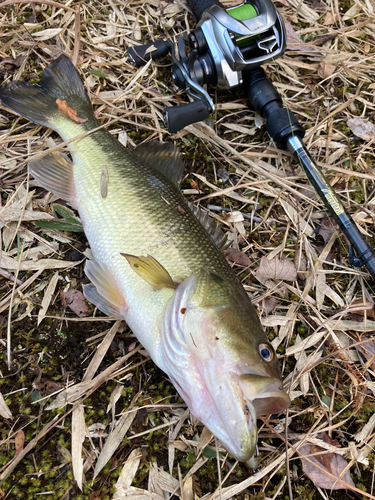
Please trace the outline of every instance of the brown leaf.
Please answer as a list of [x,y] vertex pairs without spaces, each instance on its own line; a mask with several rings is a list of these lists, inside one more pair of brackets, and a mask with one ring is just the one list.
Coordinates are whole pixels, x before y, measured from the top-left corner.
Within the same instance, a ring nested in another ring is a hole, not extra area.
[[286,27],[287,41],[287,49],[289,50],[309,52],[320,52],[319,48],[315,46],[306,44],[300,39],[298,35],[294,30],[291,23],[288,20],[284,19],[285,29]]
[[56,103],[59,111],[63,114],[68,117],[75,122],[81,124],[87,122],[87,119],[83,119],[78,117],[77,115],[77,111],[69,107],[65,100],[57,99],[56,98]]
[[296,254],[293,260],[297,271],[297,277],[302,280],[305,280],[307,276],[307,262],[306,258],[303,254],[301,255]]
[[336,66],[331,64],[329,64],[324,61],[322,61],[319,66],[318,71],[318,75],[323,79],[325,79],[331,76],[336,70]]
[[20,453],[21,453],[24,447],[25,439],[25,435],[23,431],[21,430],[20,430],[16,433],[15,438],[15,457]]
[[357,117],[357,118],[350,119],[346,122],[351,131],[358,137],[364,140],[369,141],[375,139],[375,125],[367,120],[362,118]]
[[330,41],[335,39],[337,37],[337,33],[331,33],[329,34],[321,35],[316,37],[311,43],[314,45],[319,46],[321,46]]
[[295,266],[292,260],[287,258],[282,260],[280,260],[278,256],[269,261],[265,255],[261,260],[260,265],[255,273],[255,277],[260,278],[278,280],[295,281],[297,278],[297,274]]
[[332,235],[338,227],[338,226],[334,219],[332,218],[324,218],[321,223],[321,226],[318,232],[318,236],[319,234],[323,239],[325,244],[329,241]]
[[267,316],[268,315],[274,310],[277,305],[277,299],[272,296],[261,300],[257,305],[258,309],[262,312],[261,313]]
[[326,13],[323,23],[323,26],[328,26],[333,24],[337,21],[337,17],[338,17],[336,13],[333,13],[330,11]]
[[[309,461],[301,457],[302,466],[305,473],[317,487],[333,490],[346,489],[344,485],[337,481],[338,477],[342,481],[353,487],[356,487],[350,475],[350,471],[348,470],[340,477],[343,471],[346,467],[348,463],[342,456],[336,453],[327,452],[325,449],[319,446],[311,444],[306,444],[299,449],[300,453],[308,457]],[[324,433],[319,435],[319,438],[329,445],[337,447],[337,440],[331,440],[327,434]],[[334,479],[311,463],[312,462],[329,473],[334,476]]]
[[371,370],[375,370],[375,345],[374,340],[368,340],[371,338],[366,336],[361,336],[361,340],[363,341],[363,345],[357,344],[358,340],[353,338],[356,350],[360,352],[365,358],[368,361],[372,360],[371,361],[370,366]]
[[[360,316],[361,317],[360,321],[366,314],[366,318],[368,318],[375,319],[375,309],[373,305],[369,302],[367,298],[361,298],[363,297],[353,300],[350,304],[350,309],[354,308],[358,308],[357,310],[353,311],[352,315],[354,320],[356,316]],[[346,305],[343,309],[341,310],[346,310]]]
[[83,293],[80,291],[72,288],[63,293],[64,298],[68,307],[75,313],[80,317],[84,317],[89,315],[88,305],[85,298]]
[[245,253],[238,250],[234,248],[229,248],[226,252],[226,256],[227,260],[235,263],[245,267],[251,265],[251,261],[247,255]]
[[33,388],[41,392],[43,396],[47,396],[51,394],[53,394],[60,390],[64,388],[64,384],[58,383],[43,377],[32,385],[35,387]]

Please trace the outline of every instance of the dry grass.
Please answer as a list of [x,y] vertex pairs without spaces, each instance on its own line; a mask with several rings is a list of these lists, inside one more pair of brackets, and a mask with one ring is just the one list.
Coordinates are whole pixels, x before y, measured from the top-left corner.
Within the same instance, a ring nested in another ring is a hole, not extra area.
[[[177,35],[195,25],[181,3],[147,1],[33,2],[14,0],[0,3],[0,75],[7,81],[20,78],[37,82],[45,66],[63,51],[77,64],[94,103],[98,120],[130,148],[147,140],[175,140],[187,158],[184,194],[225,222],[236,249],[246,253],[247,259],[232,252],[235,269],[261,314],[262,323],[279,354],[285,382],[293,402],[287,414],[259,421],[259,469],[253,473],[229,457],[208,431],[193,419],[162,372],[158,371],[124,325],[98,316],[91,308],[89,317],[79,318],[64,303],[62,292],[81,287],[84,278],[82,254],[89,251],[83,234],[41,229],[32,221],[52,218],[55,199],[28,178],[25,164],[29,157],[62,145],[58,136],[0,108],[1,256],[0,272],[1,384],[0,499],[35,499],[45,495],[54,499],[121,499],[129,496],[159,500],[173,496],[188,500],[195,498],[333,498],[373,496],[374,444],[375,347],[371,336],[375,326],[372,292],[367,275],[349,267],[346,239],[333,228],[322,205],[291,158],[274,147],[240,92],[216,94],[217,113],[207,124],[196,124],[170,138],[161,121],[164,107],[186,99],[172,87],[167,59],[136,71],[128,62],[124,46]],[[307,130],[306,143],[369,241],[373,242],[375,169],[373,150],[374,133],[360,141],[346,125],[349,118],[375,119],[375,24],[373,3],[283,0],[275,3],[287,24],[289,47],[283,59],[267,68],[270,77]],[[314,472],[322,477],[332,476],[352,490],[334,492],[320,488],[316,476],[311,479],[302,470],[300,456],[323,454],[327,457]],[[332,465],[339,455],[347,460],[341,468]],[[350,470],[354,484],[350,482],[343,468]]]

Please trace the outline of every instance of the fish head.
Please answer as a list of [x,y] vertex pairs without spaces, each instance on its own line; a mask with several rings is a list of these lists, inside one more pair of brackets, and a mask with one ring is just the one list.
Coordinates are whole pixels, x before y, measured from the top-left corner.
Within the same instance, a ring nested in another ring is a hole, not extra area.
[[282,412],[290,403],[288,395],[283,391],[280,373],[275,351],[265,336],[256,313],[245,292],[233,281],[210,272],[203,271],[190,277],[179,285],[166,310],[162,332],[162,344],[164,363],[164,369],[168,374],[195,417],[202,421],[237,460],[247,462],[255,452],[257,439],[256,416]]

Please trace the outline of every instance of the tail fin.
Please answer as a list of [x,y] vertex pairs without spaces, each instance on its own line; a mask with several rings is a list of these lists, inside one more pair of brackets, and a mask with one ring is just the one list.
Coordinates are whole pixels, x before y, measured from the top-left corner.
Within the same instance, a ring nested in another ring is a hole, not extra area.
[[[93,111],[90,101],[77,71],[67,56],[61,55],[45,69],[40,85],[36,85],[23,82],[12,82],[5,86],[0,88],[0,103],[21,115],[37,123],[54,129],[54,123],[57,117],[61,112],[73,120],[74,111],[78,119],[77,123],[82,123],[93,117]],[[65,101],[68,108],[61,106],[61,101]],[[73,115],[64,110],[69,109],[73,111]]]

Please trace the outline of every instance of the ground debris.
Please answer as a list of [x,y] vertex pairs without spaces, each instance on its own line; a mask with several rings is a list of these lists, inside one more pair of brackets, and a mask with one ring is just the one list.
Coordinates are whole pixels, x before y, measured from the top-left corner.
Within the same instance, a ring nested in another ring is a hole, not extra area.
[[309,443],[299,448],[303,469],[315,486],[329,490],[334,490],[347,489],[355,485],[350,475],[350,471],[347,468],[348,463],[341,455],[337,453],[335,449],[338,445],[338,441],[330,439],[326,432],[317,436],[325,443],[329,445],[330,452],[327,453],[326,448],[318,445]]
[[70,289],[63,293],[64,301],[69,308],[79,317],[87,317],[89,314],[89,309],[88,304],[84,295],[80,290],[72,289],[74,288],[68,288]]

